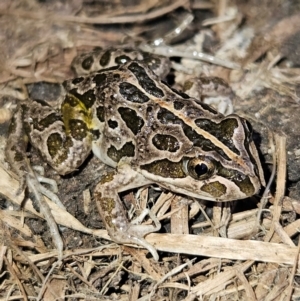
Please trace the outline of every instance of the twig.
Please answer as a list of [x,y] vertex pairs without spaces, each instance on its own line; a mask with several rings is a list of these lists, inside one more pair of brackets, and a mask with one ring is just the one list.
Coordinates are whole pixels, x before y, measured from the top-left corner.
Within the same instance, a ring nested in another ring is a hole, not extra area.
[[24,18],[40,20],[46,21],[65,22],[83,23],[90,24],[113,24],[136,23],[143,22],[160,17],[173,11],[182,6],[185,6],[190,2],[186,0],[179,0],[172,3],[168,6],[152,11],[148,13],[131,15],[115,16],[116,17],[102,15],[98,17],[67,16],[54,14],[49,14],[49,12],[42,12],[35,13],[31,11],[17,10],[0,10],[0,15],[9,15],[14,16],[17,18]]

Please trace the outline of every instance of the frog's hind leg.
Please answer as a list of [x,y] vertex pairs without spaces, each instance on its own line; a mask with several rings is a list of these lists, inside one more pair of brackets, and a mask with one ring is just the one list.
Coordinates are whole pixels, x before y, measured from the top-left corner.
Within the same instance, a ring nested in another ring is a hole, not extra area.
[[49,207],[43,196],[46,195],[51,200],[59,204],[64,208],[56,194],[42,186],[39,182],[44,182],[45,178],[37,174],[33,170],[26,154],[26,150],[28,142],[28,137],[25,132],[23,123],[24,113],[24,108],[20,104],[17,110],[13,117],[10,125],[9,134],[5,150],[6,158],[14,172],[19,176],[20,182],[20,186],[17,193],[20,193],[27,187],[34,197],[34,201],[45,218],[49,226],[51,234],[57,249],[59,259],[62,259],[63,243],[56,223]]

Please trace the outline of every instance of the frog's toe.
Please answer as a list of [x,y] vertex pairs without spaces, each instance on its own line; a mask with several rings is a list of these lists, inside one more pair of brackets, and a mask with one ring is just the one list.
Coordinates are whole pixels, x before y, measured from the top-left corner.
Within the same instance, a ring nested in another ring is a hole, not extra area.
[[[120,219],[111,221],[116,225],[115,231],[111,231],[110,234],[111,238],[118,243],[123,244],[135,244],[143,247],[147,249],[151,253],[153,257],[156,261],[159,259],[158,254],[155,248],[144,239],[145,236],[156,231],[160,230],[161,225],[158,219],[155,214],[148,209],[144,209],[139,216],[130,222],[126,221],[122,219],[122,222]],[[145,225],[146,224],[141,224],[147,215],[152,219],[153,224]]]
[[159,227],[151,225],[138,225],[131,223],[127,227],[110,234],[111,238],[116,242],[120,244],[133,244],[138,245],[147,249],[151,254],[156,261],[158,261],[159,257],[157,252],[153,245],[149,244],[144,238],[147,234],[152,233],[160,229],[160,225],[159,223]]
[[40,193],[44,195],[53,202],[61,208],[65,210],[66,210],[65,206],[62,203],[56,194],[58,191],[58,187],[56,181],[52,179],[45,177],[44,176],[44,168],[41,166],[34,166],[31,168],[35,171],[34,173],[36,178],[39,183],[44,183],[49,185],[50,189],[47,188],[42,185],[39,185],[39,189]]
[[[131,231],[129,231],[128,235],[132,242],[145,248],[150,252],[154,259],[154,260],[158,261],[159,259],[159,257],[157,251],[154,246],[148,243],[143,237],[144,236],[131,235],[130,233]],[[153,231],[149,232],[146,234],[153,232]],[[136,230],[132,231],[134,232],[136,232]]]
[[55,193],[59,192],[58,191],[58,187],[56,181],[52,179],[45,177],[44,176],[45,172],[43,167],[41,166],[32,166],[32,168],[35,172],[36,177],[37,179],[40,183],[44,183],[48,184],[51,188],[51,192],[52,191]]

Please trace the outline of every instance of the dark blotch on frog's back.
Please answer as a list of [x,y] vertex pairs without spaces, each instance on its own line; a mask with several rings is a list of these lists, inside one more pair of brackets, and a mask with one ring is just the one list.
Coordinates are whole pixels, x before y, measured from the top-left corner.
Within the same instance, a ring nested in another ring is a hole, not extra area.
[[91,89],[81,94],[77,92],[77,89],[73,89],[68,92],[78,99],[85,105],[86,109],[87,109],[91,108],[94,104],[96,100],[95,93],[93,89]]
[[113,161],[118,162],[124,157],[134,157],[135,153],[135,148],[134,144],[130,141],[131,142],[126,142],[121,149],[117,150],[114,146],[112,146],[107,150],[107,154]]
[[137,135],[142,129],[144,125],[144,121],[141,117],[137,115],[136,111],[129,108],[121,107],[117,109],[119,110],[118,111],[120,115],[120,116],[126,124],[127,127],[132,131],[134,135]]
[[183,101],[179,101],[175,100],[173,104],[175,110],[179,110],[178,111],[184,108],[184,104],[185,105]]
[[99,64],[103,67],[107,66],[109,64],[111,57],[111,50],[108,50],[104,52],[99,61]]
[[83,81],[84,79],[84,77],[80,77],[76,78],[72,80],[72,84],[77,85]]
[[104,106],[98,106],[96,110],[96,114],[98,119],[102,122],[106,121],[105,120],[105,115]]
[[143,89],[148,93],[158,98],[160,98],[164,97],[164,94],[162,90],[156,86],[154,81],[149,77],[145,70],[145,68],[140,65],[136,62],[134,62],[130,64],[129,63],[128,68],[134,75]]
[[93,77],[92,81],[96,83],[96,85],[101,85],[106,81],[107,77],[107,75],[105,73],[101,72],[100,72],[95,75]]
[[94,62],[94,59],[92,55],[87,57],[82,61],[81,65],[83,69],[89,71],[92,66]]
[[112,129],[114,129],[118,127],[118,122],[114,120],[109,119],[108,122],[108,126]]
[[132,60],[131,59],[129,56],[125,55],[119,55],[121,56],[117,56],[115,59],[115,64],[118,65],[124,64]]
[[149,97],[146,95],[135,86],[130,83],[126,82],[122,82],[119,86],[119,91],[120,93],[125,99],[134,103],[144,103],[149,101]]

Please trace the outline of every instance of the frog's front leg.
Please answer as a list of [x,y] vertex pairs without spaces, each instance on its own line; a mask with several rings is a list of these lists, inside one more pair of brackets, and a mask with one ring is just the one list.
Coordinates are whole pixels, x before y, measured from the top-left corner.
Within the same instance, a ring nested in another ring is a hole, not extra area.
[[[103,177],[96,187],[94,193],[94,197],[101,217],[111,238],[116,242],[122,244],[137,244],[149,250],[155,260],[158,260],[158,256],[157,252],[153,246],[146,242],[144,236],[148,234],[159,230],[161,226],[156,216],[148,209],[143,210],[139,217],[129,223],[127,216],[127,214],[119,197],[118,193],[124,191],[149,184],[151,183],[137,172],[132,170],[129,165],[122,165],[122,167],[118,168],[118,172],[112,172]],[[154,225],[141,225],[139,224],[147,214],[148,214],[154,223]]]

